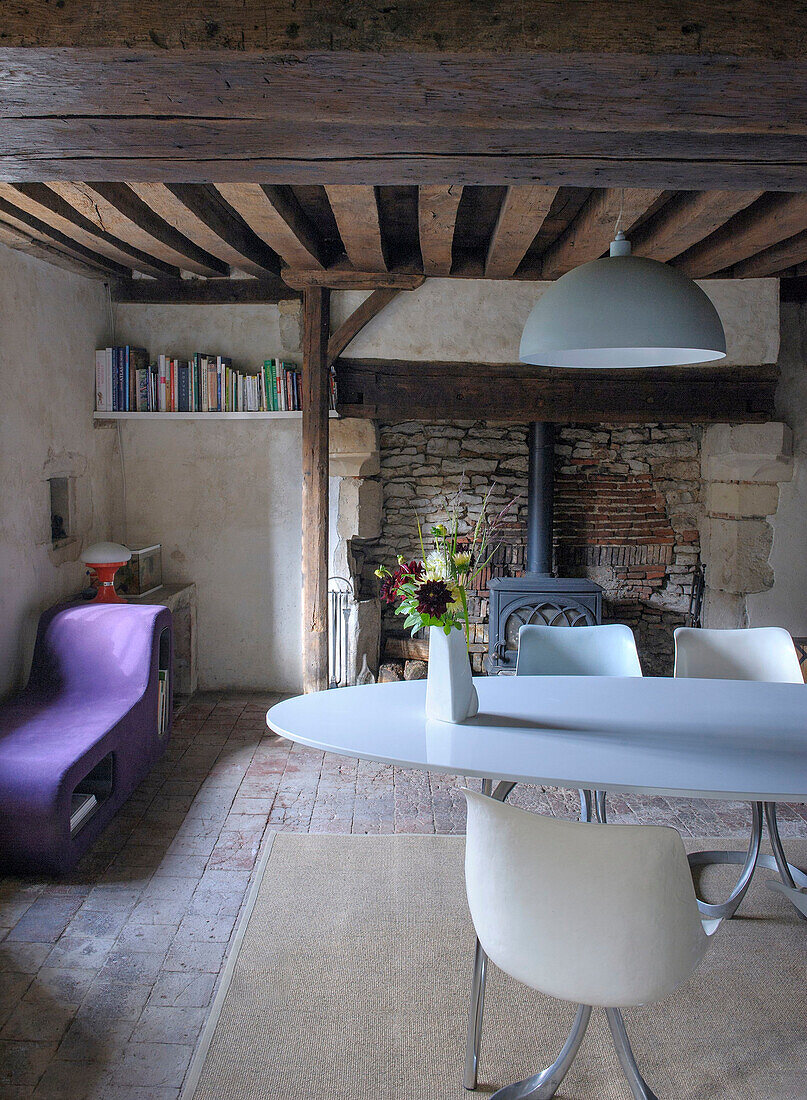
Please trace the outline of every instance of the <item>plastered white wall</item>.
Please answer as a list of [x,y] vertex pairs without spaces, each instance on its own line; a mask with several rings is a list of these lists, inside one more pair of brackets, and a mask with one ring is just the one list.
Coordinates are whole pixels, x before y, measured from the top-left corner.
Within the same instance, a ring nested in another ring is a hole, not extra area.
[[[400,293],[351,343],[344,354],[354,357],[426,360],[463,360],[477,362],[517,362],[521,332],[532,306],[549,284],[528,282],[445,279],[429,279],[416,291]],[[777,362],[779,345],[779,302],[778,279],[750,280],[706,280],[700,283],[718,310],[726,332],[728,353],[724,365],[759,365]],[[334,328],[368,296],[365,292],[342,292],[332,295],[332,324]]]
[[780,361],[781,376],[776,397],[777,415],[792,428],[794,465],[792,480],[779,484],[779,500],[776,514],[768,519],[774,530],[773,543],[769,560],[774,572],[774,584],[768,591],[749,595],[747,602],[749,626],[782,625],[796,636],[807,637],[807,305],[787,304],[782,305],[782,337]]
[[[300,419],[159,421],[122,421],[127,490],[127,527],[130,544],[162,543],[164,580],[197,583],[199,684],[202,689],[229,688],[299,690],[301,683],[301,424]],[[300,358],[296,351],[281,341],[279,308],[273,305],[225,306],[126,306],[115,307],[117,341],[145,345],[154,358],[160,351],[185,358],[197,351],[232,355],[236,366],[257,367],[268,357]]]
[[48,485],[44,473],[74,472],[80,529],[86,543],[120,536],[120,474],[115,429],[94,429],[92,417],[94,394],[94,350],[106,341],[108,317],[104,285],[0,246],[0,545],[0,696],[21,687],[27,677],[36,625],[41,610],[84,587],[85,569],[78,559],[81,541],[54,554],[50,542]]

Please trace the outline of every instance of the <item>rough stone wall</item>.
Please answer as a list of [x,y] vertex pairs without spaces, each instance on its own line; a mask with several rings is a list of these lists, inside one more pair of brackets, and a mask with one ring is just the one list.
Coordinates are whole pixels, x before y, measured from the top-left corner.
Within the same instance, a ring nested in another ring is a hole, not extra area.
[[[672,629],[684,621],[693,569],[699,559],[700,477],[700,429],[695,425],[570,426],[557,429],[555,453],[555,568],[564,575],[591,577],[605,588],[604,620],[626,622],[635,630],[646,674],[669,674],[672,670]],[[449,498],[454,497],[463,524],[471,525],[479,514],[484,494],[493,485],[488,507],[493,514],[515,497],[521,497],[508,514],[504,538],[471,603],[473,662],[478,671],[487,648],[487,584],[491,575],[517,575],[524,571],[528,425],[479,421],[409,422],[380,424],[381,470],[384,498],[383,525],[375,560],[393,566],[398,554],[419,555],[417,516],[428,524],[447,519]],[[385,611],[384,632],[400,631],[400,621]]]

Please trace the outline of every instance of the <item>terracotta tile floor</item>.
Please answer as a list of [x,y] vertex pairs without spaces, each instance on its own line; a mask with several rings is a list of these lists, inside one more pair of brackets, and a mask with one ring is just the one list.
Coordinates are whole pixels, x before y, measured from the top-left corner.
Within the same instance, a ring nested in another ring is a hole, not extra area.
[[[277,695],[204,694],[196,696],[177,713],[170,750],[71,876],[59,881],[0,880],[0,1099],[16,1097],[122,1100],[167,1100],[176,1098],[213,994],[266,830],[347,833],[462,833],[465,807],[455,777],[431,775],[330,756],[297,747],[268,734],[264,714]],[[744,835],[749,812],[740,804],[630,797],[609,799],[611,820],[673,823],[686,835]],[[575,792],[520,788],[511,800],[534,809],[574,815],[577,809]],[[781,807],[782,835],[807,835],[807,807]]]

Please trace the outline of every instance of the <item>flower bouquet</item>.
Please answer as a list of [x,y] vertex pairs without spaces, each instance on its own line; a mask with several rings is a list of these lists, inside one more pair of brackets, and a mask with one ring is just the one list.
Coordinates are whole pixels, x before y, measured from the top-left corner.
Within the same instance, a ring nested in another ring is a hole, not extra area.
[[395,606],[395,613],[404,617],[404,626],[413,633],[429,627],[429,659],[426,704],[426,716],[456,723],[477,713],[478,701],[472,679],[467,647],[469,640],[468,594],[482,570],[489,564],[498,545],[497,536],[505,517],[516,501],[511,501],[492,519],[486,515],[490,489],[485,497],[479,517],[470,535],[461,537],[456,497],[451,507],[449,525],[438,523],[430,528],[431,549],[427,550],[421,523],[417,520],[421,557],[410,561],[399,555],[397,566],[391,570],[383,566],[375,571],[382,580],[380,595],[382,600]]

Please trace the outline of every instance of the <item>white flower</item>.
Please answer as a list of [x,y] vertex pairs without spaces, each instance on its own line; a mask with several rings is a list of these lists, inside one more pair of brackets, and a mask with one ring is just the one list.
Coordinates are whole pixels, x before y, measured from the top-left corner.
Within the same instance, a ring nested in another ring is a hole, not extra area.
[[425,563],[425,579],[432,580],[441,580],[445,581],[447,577],[446,563],[443,555],[439,550],[435,550],[428,554]]

